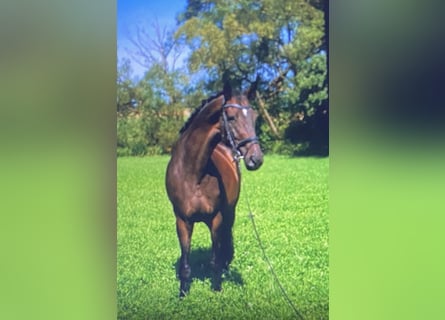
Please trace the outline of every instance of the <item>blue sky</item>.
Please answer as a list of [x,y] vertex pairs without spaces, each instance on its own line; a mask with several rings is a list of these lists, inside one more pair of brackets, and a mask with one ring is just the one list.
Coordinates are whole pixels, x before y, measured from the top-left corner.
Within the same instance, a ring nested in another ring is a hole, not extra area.
[[[187,0],[118,0],[117,5],[117,51],[118,59],[125,58],[132,58],[126,51],[131,50],[132,47],[128,39],[132,36],[137,26],[144,26],[147,31],[151,31],[150,24],[156,19],[157,19],[161,27],[174,27],[176,23],[175,18],[178,12],[182,11],[186,7]],[[134,61],[132,61],[132,65],[135,75],[139,77],[143,75],[144,69]]]

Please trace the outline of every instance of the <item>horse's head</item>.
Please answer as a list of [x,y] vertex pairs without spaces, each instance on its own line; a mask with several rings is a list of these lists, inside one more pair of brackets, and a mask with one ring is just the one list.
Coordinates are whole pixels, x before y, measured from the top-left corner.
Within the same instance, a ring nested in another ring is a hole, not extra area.
[[257,116],[257,112],[250,106],[248,99],[252,94],[253,90],[249,89],[246,94],[232,95],[232,90],[226,85],[224,89],[225,101],[223,108],[222,120],[223,122],[223,130],[226,142],[232,149],[234,153],[244,158],[245,165],[248,170],[256,170],[263,164],[263,154],[260,147],[258,138],[255,131],[255,125]]

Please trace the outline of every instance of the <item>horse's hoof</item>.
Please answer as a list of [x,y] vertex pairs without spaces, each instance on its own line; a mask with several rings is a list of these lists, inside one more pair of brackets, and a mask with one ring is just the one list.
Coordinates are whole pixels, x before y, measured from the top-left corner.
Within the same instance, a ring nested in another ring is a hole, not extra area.
[[179,293],[179,298],[182,299],[188,295],[189,293],[189,288],[190,290],[189,284],[184,284],[180,286]]
[[214,291],[218,292],[222,291],[222,286],[221,281],[214,281],[214,283],[212,283],[211,289]]
[[212,288],[212,291],[217,292],[217,293],[222,292],[222,288],[220,285],[219,287],[217,286],[215,287],[214,285]]

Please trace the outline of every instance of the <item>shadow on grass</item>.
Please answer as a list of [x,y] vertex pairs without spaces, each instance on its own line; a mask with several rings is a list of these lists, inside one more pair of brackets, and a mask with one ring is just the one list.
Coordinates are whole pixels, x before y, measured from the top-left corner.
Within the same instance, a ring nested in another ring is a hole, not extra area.
[[[189,262],[191,267],[191,281],[190,286],[195,280],[204,281],[207,279],[212,282],[212,289],[213,287],[214,275],[212,267],[210,263],[211,258],[212,254],[211,248],[197,248],[197,249],[191,249]],[[222,282],[231,282],[235,284],[240,286],[244,285],[244,283],[241,274],[235,269],[237,268],[230,267],[228,271],[225,271],[222,278]],[[179,256],[175,264],[175,266],[178,275],[180,260]],[[177,277],[179,281],[179,277],[177,276]]]

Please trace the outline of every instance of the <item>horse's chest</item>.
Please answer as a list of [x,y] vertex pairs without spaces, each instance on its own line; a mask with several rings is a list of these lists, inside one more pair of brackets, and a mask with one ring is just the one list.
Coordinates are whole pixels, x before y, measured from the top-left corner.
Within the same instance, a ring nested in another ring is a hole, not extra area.
[[198,212],[203,213],[214,213],[221,205],[221,191],[219,185],[218,178],[211,176],[206,175],[199,185],[197,185],[193,196],[193,200],[194,206]]

